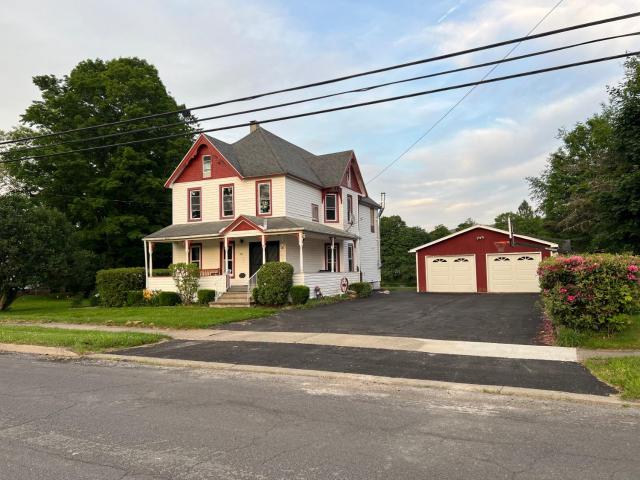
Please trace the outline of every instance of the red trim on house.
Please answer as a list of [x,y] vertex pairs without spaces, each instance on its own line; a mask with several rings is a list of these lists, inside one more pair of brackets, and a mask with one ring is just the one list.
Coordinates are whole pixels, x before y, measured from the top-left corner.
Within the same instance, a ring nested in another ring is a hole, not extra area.
[[[188,219],[187,217],[188,222],[195,222],[202,221],[203,213],[203,202],[202,187],[193,187],[187,189],[187,209]],[[193,219],[191,215],[192,211],[191,206],[191,191],[199,191],[200,193],[199,198],[200,196],[200,218]]]
[[[323,209],[323,215],[324,223],[340,223],[340,198],[341,196],[339,192],[331,191],[323,191],[322,195]],[[326,195],[335,195],[336,197],[335,207],[336,213],[336,220],[327,220],[326,215]]]
[[[496,242],[509,242],[508,234],[478,227],[430,246],[421,248],[416,251],[418,291],[427,292],[425,258],[429,256],[450,255],[476,255],[476,283],[478,292],[487,292],[487,271],[486,258],[487,254],[502,253],[541,253],[541,259],[548,258],[551,254],[546,244],[539,243],[539,247],[516,245],[511,247],[510,243],[505,244],[504,252],[500,252],[495,244]],[[522,240],[532,244],[538,244],[538,242],[527,240]]]
[[[232,183],[228,184],[223,184],[219,185],[219,219],[229,219],[235,217],[235,185]],[[224,216],[223,213],[223,188],[232,186],[232,193],[233,213],[232,215]]]
[[[235,278],[236,262],[236,256],[235,241],[228,240],[228,246],[232,246],[232,270],[230,276],[231,278]],[[221,273],[224,274],[226,271],[226,267],[227,267],[224,263],[224,240],[220,244],[220,260],[219,264]]]
[[202,243],[193,243],[189,242],[189,256],[187,264],[188,263],[193,263],[192,260],[192,250],[194,246],[198,246],[200,250],[199,261],[199,269],[202,269],[203,261],[202,263],[203,257],[203,247]]
[[[335,250],[334,254],[336,258],[336,268],[337,268],[336,272],[341,272],[340,251],[340,243],[334,242]],[[327,249],[331,246],[331,243],[325,243],[324,253],[325,259],[324,265],[326,270],[330,272],[330,266],[329,262],[330,256]]]
[[[211,151],[212,159],[212,175],[209,179],[216,177],[214,164],[217,159],[223,161],[226,167],[230,168],[233,173],[233,176],[243,177],[214,145],[208,140],[204,134],[200,134],[199,136],[165,183],[163,187],[168,188],[177,181],[185,169],[191,162],[195,158],[201,157],[202,153],[200,151],[205,147]],[[199,163],[200,177],[202,177],[202,166],[200,161]],[[193,179],[188,180],[193,182]]]
[[[255,200],[256,206],[256,216],[263,217],[268,217],[273,215],[273,204],[272,179],[265,179],[261,180],[255,180],[255,192],[256,196]],[[270,213],[260,213],[260,209],[259,186],[261,184],[269,184],[269,195]]]
[[[340,185],[348,188],[367,197],[366,189],[363,178],[361,173],[354,153],[352,153],[352,157],[347,164],[345,169],[341,178]],[[351,185],[348,181],[348,172],[351,171]]]
[[240,214],[235,220],[222,230],[218,233],[224,235],[235,230],[255,230],[262,231],[263,228],[244,216]]

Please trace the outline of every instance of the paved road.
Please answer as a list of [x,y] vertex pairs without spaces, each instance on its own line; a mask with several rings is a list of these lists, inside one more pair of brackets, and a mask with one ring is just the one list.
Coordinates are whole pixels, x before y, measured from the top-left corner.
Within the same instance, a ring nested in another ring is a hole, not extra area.
[[441,479],[539,479],[586,480],[607,478],[637,480],[640,467],[636,444],[640,431],[639,409],[535,401],[489,395],[329,382],[303,377],[267,376],[69,361],[48,361],[5,354],[0,357],[0,479],[131,480],[168,479],[390,479],[436,478]]
[[608,395],[616,391],[592,376],[585,367],[575,362],[466,356],[462,355],[439,354],[370,348],[360,348],[320,345],[281,343],[217,341],[193,341],[176,340],[155,345],[121,350],[119,354],[175,359],[242,364],[364,374],[381,376],[503,386],[521,387],[600,395]]
[[306,310],[290,310],[268,318],[228,324],[219,327],[223,329],[302,332],[324,332],[358,334],[402,336],[436,339],[518,344],[535,344],[541,320],[537,303],[540,297],[536,294],[442,294],[438,293],[420,294],[413,292],[392,292],[388,295],[376,293],[369,299],[352,301]]

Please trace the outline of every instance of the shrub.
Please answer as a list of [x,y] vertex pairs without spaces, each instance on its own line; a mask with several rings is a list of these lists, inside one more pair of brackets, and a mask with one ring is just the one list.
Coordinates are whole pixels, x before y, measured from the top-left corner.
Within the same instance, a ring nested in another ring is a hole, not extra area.
[[188,263],[177,263],[169,266],[169,269],[173,278],[180,297],[183,304],[188,305],[194,301],[198,289],[200,272],[198,264]]
[[181,299],[179,294],[175,292],[161,291],[158,295],[158,306],[174,306],[180,304]]
[[355,282],[350,285],[349,289],[354,291],[359,298],[365,298],[370,296],[372,292],[372,287],[370,283],[366,282]]
[[157,268],[152,270],[153,276],[171,276],[171,273],[169,268]]
[[197,291],[197,295],[198,303],[202,305],[207,305],[211,302],[215,301],[215,298],[216,294],[215,290],[207,289],[202,289]]
[[127,300],[127,292],[134,290],[140,290],[144,288],[145,279],[144,278],[144,268],[137,267],[133,268],[121,268],[101,270],[96,273],[96,285],[101,305],[109,307],[120,307],[125,305]]
[[136,306],[141,306],[145,304],[145,299],[143,294],[143,290],[132,290],[127,292],[126,305],[127,307]]
[[308,301],[310,294],[310,290],[308,286],[302,285],[293,285],[290,290],[291,303],[294,305],[300,305],[304,304]]
[[282,305],[286,303],[293,283],[293,266],[285,262],[268,262],[261,267],[257,274],[257,291],[254,289],[254,299],[257,303],[265,305]]
[[546,313],[556,326],[564,326],[578,330],[591,330],[612,332],[624,328],[627,323],[620,321],[620,314],[632,313],[640,309],[640,256],[600,254],[596,255],[564,257],[552,257],[541,262],[538,271],[542,293],[542,299]]

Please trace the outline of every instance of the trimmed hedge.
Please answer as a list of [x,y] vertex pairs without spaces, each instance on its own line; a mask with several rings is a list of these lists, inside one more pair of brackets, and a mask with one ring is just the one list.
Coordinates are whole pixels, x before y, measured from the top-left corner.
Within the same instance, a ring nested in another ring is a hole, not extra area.
[[140,267],[133,268],[125,268],[107,269],[98,271],[96,275],[96,287],[99,294],[100,302],[103,306],[110,307],[120,307],[125,305],[127,301],[127,295],[129,291],[137,290],[141,290],[145,287],[144,268]]
[[628,255],[599,254],[595,255],[564,257],[552,257],[541,262],[538,269],[544,307],[547,314],[554,325],[567,327],[579,330],[590,330],[611,332],[625,328],[627,324],[624,314],[633,313],[640,310],[640,257]]
[[291,303],[294,305],[300,305],[304,304],[308,301],[310,294],[310,290],[308,286],[302,285],[293,285],[290,290]]
[[158,295],[158,306],[172,306],[179,305],[181,302],[180,296],[175,292],[165,291],[161,291]]
[[257,286],[253,292],[254,300],[258,303],[264,305],[282,305],[288,302],[289,292],[293,283],[293,266],[285,262],[266,262],[260,269],[257,274]]
[[211,302],[215,301],[215,298],[216,294],[215,290],[207,289],[202,289],[197,291],[197,295],[198,303],[202,305],[207,305]]
[[133,290],[128,292],[127,291],[126,306],[140,306],[147,305],[142,290]]
[[372,293],[372,285],[367,282],[354,282],[349,287],[350,290],[354,291],[359,298],[364,298],[369,297]]

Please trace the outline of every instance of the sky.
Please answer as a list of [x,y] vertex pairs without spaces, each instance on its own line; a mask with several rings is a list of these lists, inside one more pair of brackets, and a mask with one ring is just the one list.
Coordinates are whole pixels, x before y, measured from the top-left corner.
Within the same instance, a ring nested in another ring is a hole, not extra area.
[[[40,97],[30,78],[43,74],[65,75],[82,59],[138,56],[155,65],[166,87],[179,103],[193,106],[334,77],[482,45],[525,35],[556,4],[558,0],[487,0],[377,1],[217,0],[110,0],[0,1],[0,44],[2,48],[2,73],[0,77],[0,131],[15,127],[27,106]],[[606,87],[621,80],[624,62],[614,61],[477,87],[451,114],[381,176],[376,175],[420,137],[466,93],[465,89],[340,112],[265,125],[268,130],[316,154],[354,149],[371,197],[377,200],[384,191],[387,199],[385,215],[398,214],[409,224],[431,229],[440,223],[453,228],[469,216],[479,223],[491,224],[498,213],[516,209],[523,199],[530,199],[526,177],[540,175],[549,154],[559,147],[558,129],[569,128],[598,111],[607,98]],[[201,124],[205,128],[296,113],[479,80],[488,71],[488,67],[337,98]],[[511,48],[502,48],[256,101],[251,106],[263,106],[499,59]],[[564,0],[535,32],[637,11],[636,0]],[[499,66],[493,77],[640,49],[639,37],[583,47]],[[640,30],[640,18],[522,43],[515,55],[605,36]],[[224,141],[235,141],[248,133],[247,127],[214,134]],[[218,108],[217,113],[232,112],[248,104],[237,104]],[[215,114],[213,110],[203,110],[199,116]]]

